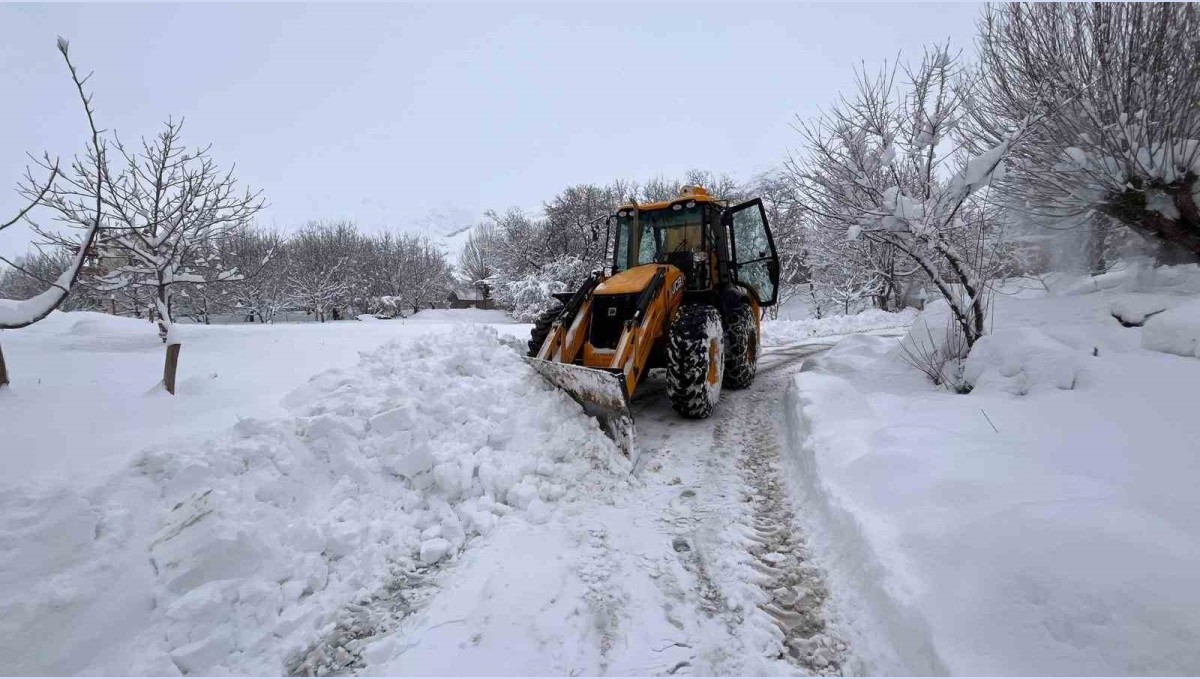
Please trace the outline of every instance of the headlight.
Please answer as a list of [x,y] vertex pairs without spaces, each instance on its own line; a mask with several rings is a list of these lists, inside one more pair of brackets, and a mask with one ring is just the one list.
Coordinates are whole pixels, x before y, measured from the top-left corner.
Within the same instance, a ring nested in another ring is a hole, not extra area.
[[677,211],[682,209],[683,205],[678,203],[672,205],[672,210],[673,210]]
[[692,208],[696,205],[695,201],[690,201],[686,204],[688,208]]

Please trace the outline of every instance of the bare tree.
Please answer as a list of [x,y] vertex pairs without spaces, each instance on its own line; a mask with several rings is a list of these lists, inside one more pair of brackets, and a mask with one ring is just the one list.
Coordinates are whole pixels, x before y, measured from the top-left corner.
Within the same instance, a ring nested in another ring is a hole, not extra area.
[[1013,150],[1012,170],[1002,186],[1013,194],[1012,204],[1021,206],[1051,226],[1092,224],[1089,213],[1100,212],[1168,247],[1200,255],[1200,212],[1194,195],[1200,175],[1200,71],[1200,10],[1192,3],[1087,3],[1033,4],[1012,3],[988,7],[981,22],[979,90],[962,120],[977,151],[1000,144],[1005,134],[1033,116],[1045,114],[1039,125],[1027,131],[1028,142]]
[[[86,115],[91,133],[91,140],[84,161],[75,158],[72,169],[89,177],[92,191],[88,196],[90,209],[81,202],[76,214],[84,230],[83,235],[74,245],[74,256],[70,263],[45,290],[27,299],[16,300],[0,299],[0,329],[13,329],[28,326],[45,318],[67,298],[88,258],[93,243],[101,226],[103,211],[100,196],[100,187],[105,175],[105,146],[95,123],[91,97],[84,89],[87,77],[81,78],[70,59],[68,41],[59,36],[57,46],[65,61]],[[48,154],[42,162],[49,171],[49,178],[39,185],[28,172],[20,191],[30,201],[15,217],[0,225],[0,231],[26,219],[33,208],[44,203],[56,190],[55,182],[61,175],[58,164],[50,161]],[[9,383],[6,364],[0,351],[0,388]],[[20,265],[0,257],[0,261],[27,275],[35,275]]]
[[348,272],[352,265],[354,240],[357,234],[353,226],[347,222],[327,224],[313,221],[290,238],[288,249],[288,283],[294,302],[312,313],[317,321],[323,322],[351,287]]
[[[895,252],[920,269],[949,305],[965,351],[985,333],[988,297],[986,267],[992,243],[984,213],[971,207],[979,189],[987,185],[998,172],[1014,138],[1008,137],[974,158],[964,159],[957,151],[953,129],[962,112],[966,86],[958,62],[945,45],[930,48],[919,65],[901,70],[885,67],[872,77],[860,72],[855,94],[838,102],[816,122],[801,125],[807,156],[788,160],[787,168],[817,228],[831,230],[837,235],[831,242],[869,241],[868,260],[858,265],[872,276],[889,279],[892,290],[876,294],[893,294],[897,286]],[[856,248],[848,245],[843,252],[854,253]]]
[[[100,227],[103,215],[99,189],[104,173],[106,147],[95,124],[91,98],[84,89],[87,78],[80,78],[70,59],[68,41],[60,37],[57,46],[67,65],[84,109],[91,132],[91,139],[85,160],[75,159],[72,170],[87,178],[92,191],[83,195],[76,211],[77,223],[84,229],[83,238],[70,243],[74,254],[72,262],[45,291],[25,300],[0,300],[0,329],[19,328],[38,322],[59,306],[69,293],[88,258],[90,249]],[[26,219],[32,208],[52,202],[57,189],[56,181],[62,177],[58,164],[45,155],[41,163],[49,172],[49,178],[45,182],[37,183],[29,172],[19,191],[30,201],[15,217],[0,225],[0,231]],[[5,263],[32,276],[28,270],[9,260],[0,258]],[[83,203],[84,198],[91,202]]]
[[[234,279],[238,273],[222,267],[210,245],[247,221],[264,205],[257,193],[237,193],[233,173],[219,171],[205,148],[189,151],[180,144],[180,125],[172,122],[152,141],[143,140],[141,150],[132,154],[119,142],[115,144],[126,165],[117,175],[106,171],[102,185],[102,202],[108,218],[96,243],[101,269],[93,282],[99,290],[112,291],[135,287],[152,290],[160,336],[167,342],[173,320],[171,301],[176,286],[219,282]],[[60,214],[60,220],[73,225],[80,221],[79,195],[90,188],[87,176],[75,171],[46,201]],[[64,235],[42,231],[49,240],[63,242]]]
[[242,276],[241,280],[221,284],[222,307],[231,312],[243,314],[246,320],[271,323],[279,313],[289,305],[288,282],[289,263],[285,239],[278,232],[245,225],[232,231],[217,244],[221,251],[221,261],[240,272]]
[[474,289],[481,289],[486,295],[495,282],[494,277],[499,273],[495,259],[494,228],[491,224],[483,223],[476,227],[469,233],[460,256],[454,275],[457,281]]

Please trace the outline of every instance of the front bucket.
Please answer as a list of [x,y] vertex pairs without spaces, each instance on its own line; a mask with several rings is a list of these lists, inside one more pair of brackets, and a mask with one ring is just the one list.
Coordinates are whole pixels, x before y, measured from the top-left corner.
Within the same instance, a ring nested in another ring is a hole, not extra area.
[[561,389],[583,406],[585,413],[597,418],[603,430],[617,445],[626,456],[632,459],[635,446],[635,430],[625,391],[625,382],[621,373],[570,364],[560,363],[525,356],[526,362],[553,385]]

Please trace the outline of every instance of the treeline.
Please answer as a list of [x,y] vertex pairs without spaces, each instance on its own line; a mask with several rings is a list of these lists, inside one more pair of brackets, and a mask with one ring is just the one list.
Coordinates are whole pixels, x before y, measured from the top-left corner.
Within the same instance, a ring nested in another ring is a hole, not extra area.
[[[69,302],[75,307],[117,306],[122,313],[243,311],[264,322],[289,305],[323,318],[358,313],[389,313],[436,303],[453,287],[474,288],[524,319],[548,305],[551,293],[573,289],[587,273],[608,263],[604,220],[620,203],[657,201],[675,195],[682,184],[701,184],[723,199],[764,198],[782,261],[784,300],[803,294],[814,314],[847,313],[869,306],[890,310],[932,299],[945,299],[970,345],[985,331],[989,280],[1054,267],[1104,271],[1124,252],[1146,250],[1162,260],[1189,259],[1200,253],[1200,207],[1196,202],[1200,164],[1200,64],[1189,57],[1200,48],[1200,17],[1192,4],[1002,4],[984,8],[975,38],[976,53],[966,55],[947,44],[931,45],[920,58],[862,69],[844,95],[815,118],[797,120],[796,146],[773,172],[741,179],[697,170],[680,177],[566,187],[535,211],[489,211],[473,229],[464,249],[447,264],[427,241],[408,235],[363,236],[347,224],[312,225],[286,236],[245,227],[258,208],[251,194],[236,196],[202,154],[179,154],[177,126],[171,125],[139,155],[115,146],[122,160],[211,178],[207,192],[226,199],[213,216],[179,227],[169,220],[147,221],[143,198],[158,193],[138,172],[107,171],[99,215],[105,223],[97,240],[98,264]],[[44,198],[28,185],[26,194],[56,211],[77,230],[60,244],[69,248],[95,213],[84,209],[91,185],[86,161]],[[0,295],[17,299],[65,265],[68,255],[50,249],[0,277]]]
[[935,299],[945,299],[968,347],[985,331],[990,281],[1002,276],[1069,268],[1103,272],[1127,252],[1147,252],[1164,261],[1192,260],[1200,253],[1200,210],[1196,202],[1200,160],[1200,61],[1187,57],[1200,49],[1200,19],[1193,4],[1009,4],[985,7],[978,25],[977,55],[965,55],[948,44],[931,45],[920,58],[861,70],[845,94],[814,119],[798,119],[797,146],[775,171],[740,181],[699,172],[674,180],[570,187],[545,203],[540,214],[492,212],[474,232],[458,268],[464,278],[489,287],[501,303],[527,319],[548,302],[548,293],[571,288],[590,270],[604,264],[602,217],[631,197],[644,202],[674,195],[680,184],[697,183],[730,200],[761,195],[767,206],[783,262],[783,298],[804,295],[814,314],[851,312],[870,306],[890,310]]
[[[319,322],[370,314],[392,317],[435,306],[444,306],[454,283],[444,252],[425,236],[399,231],[364,233],[349,221],[310,223],[290,234],[243,224],[196,246],[192,270],[203,267],[222,270],[226,275],[212,280],[186,279],[177,281],[170,302],[172,316],[205,323],[216,314],[234,315],[247,322],[271,323],[285,310],[302,312]],[[156,286],[125,279],[114,285],[112,277],[130,267],[130,259],[122,250],[100,246],[62,308],[66,310],[93,310],[154,320],[156,313]],[[69,264],[73,254],[67,246],[45,246],[16,261],[17,267],[0,272],[0,297],[24,299],[37,294]]]

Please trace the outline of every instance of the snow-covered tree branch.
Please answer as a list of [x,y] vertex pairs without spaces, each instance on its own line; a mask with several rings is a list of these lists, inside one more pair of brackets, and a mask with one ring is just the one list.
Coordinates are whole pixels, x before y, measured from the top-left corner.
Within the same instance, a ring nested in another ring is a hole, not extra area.
[[[813,245],[826,249],[821,258],[844,269],[845,294],[895,296],[901,292],[903,278],[914,275],[913,266],[932,284],[951,309],[956,331],[962,334],[966,351],[986,332],[987,302],[986,264],[997,246],[984,210],[976,205],[978,192],[1003,172],[1003,162],[1014,140],[1009,135],[975,157],[964,157],[956,129],[970,85],[947,46],[934,46],[916,66],[882,68],[875,76],[860,72],[854,93],[840,100],[815,122],[800,124],[805,154],[788,159],[787,170],[818,233]],[[899,267],[898,258],[910,263]]]
[[[70,58],[68,40],[59,37],[57,46],[67,66],[86,115],[91,134],[86,161],[74,160],[73,168],[93,190],[82,198],[93,199],[89,204],[81,201],[73,213],[83,231],[83,236],[73,243],[75,251],[71,261],[52,282],[48,280],[46,289],[26,299],[16,300],[0,299],[0,329],[13,329],[27,326],[40,321],[61,305],[70,292],[89,256],[89,251],[101,225],[103,214],[100,193],[100,187],[105,167],[105,145],[96,126],[90,95],[85,92],[86,77],[80,77]],[[14,217],[0,226],[2,230],[22,220],[27,220],[31,210],[52,200],[58,189],[56,181],[61,175],[58,164],[45,155],[43,162],[49,171],[49,178],[43,183],[36,183],[30,172],[20,191],[28,200],[28,204]],[[5,263],[29,275],[19,264],[0,258]],[[0,385],[8,380],[5,376]],[[0,377],[5,372],[0,368]]]
[[980,69],[977,95],[972,98],[964,123],[976,152],[1001,144],[1004,135],[1035,114],[1043,118],[1027,133],[1028,142],[1012,150],[1011,173],[1002,186],[1011,197],[1011,204],[1050,225],[1091,224],[1090,213],[1099,212],[1165,245],[1163,256],[1200,255],[1200,212],[1195,195],[1200,186],[1200,63],[1194,56],[1200,48],[1200,11],[1190,3],[1097,3],[1033,4],[1011,3],[988,7],[980,24]]

